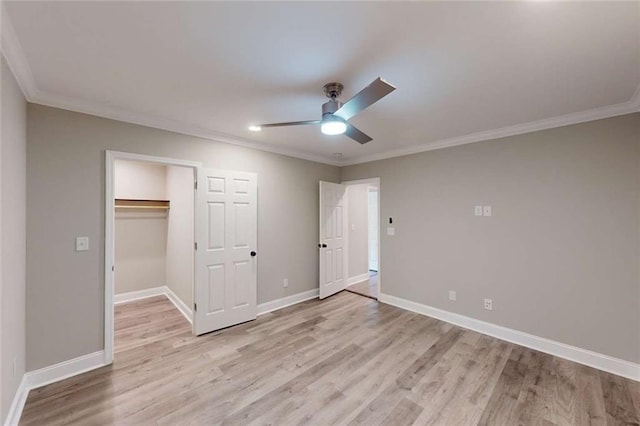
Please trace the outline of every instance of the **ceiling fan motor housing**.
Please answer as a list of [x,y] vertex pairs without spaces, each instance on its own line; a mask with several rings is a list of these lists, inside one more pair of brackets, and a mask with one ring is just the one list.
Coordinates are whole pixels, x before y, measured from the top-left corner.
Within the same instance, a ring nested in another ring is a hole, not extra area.
[[339,101],[335,99],[332,98],[332,99],[322,105],[322,115],[323,117],[328,114],[334,114],[343,104]]

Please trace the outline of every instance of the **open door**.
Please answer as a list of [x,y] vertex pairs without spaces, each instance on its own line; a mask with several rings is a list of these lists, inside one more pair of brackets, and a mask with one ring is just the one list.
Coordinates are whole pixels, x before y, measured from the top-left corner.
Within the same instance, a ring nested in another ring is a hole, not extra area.
[[196,241],[196,273],[194,299],[194,331],[198,335],[255,319],[257,315],[257,180],[256,174],[199,168],[197,188]]
[[344,204],[346,189],[345,185],[320,181],[320,228],[319,261],[320,268],[319,275],[320,280],[319,287],[319,298],[323,299],[345,289],[346,283],[345,273],[346,253],[345,241],[346,221],[346,210]]

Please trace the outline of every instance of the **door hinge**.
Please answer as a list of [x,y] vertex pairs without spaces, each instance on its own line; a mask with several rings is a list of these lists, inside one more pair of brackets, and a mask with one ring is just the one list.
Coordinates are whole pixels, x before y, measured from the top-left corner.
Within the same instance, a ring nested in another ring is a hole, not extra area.
[[197,250],[198,249],[198,245],[197,242],[194,242],[194,250]]
[[194,190],[197,190],[198,186],[198,184],[197,180],[195,181],[194,182]]
[[113,264],[112,267],[112,273],[115,269],[115,267]]
[[198,304],[194,303],[194,311],[197,312],[197,305]]

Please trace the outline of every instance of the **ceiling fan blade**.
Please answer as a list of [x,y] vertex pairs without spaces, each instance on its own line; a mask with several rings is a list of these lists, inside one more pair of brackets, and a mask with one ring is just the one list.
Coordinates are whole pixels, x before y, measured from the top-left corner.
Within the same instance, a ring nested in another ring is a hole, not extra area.
[[320,124],[322,120],[308,120],[308,121],[286,122],[278,123],[262,124],[258,126],[262,128],[275,127],[291,126],[300,125],[307,125]]
[[344,134],[359,143],[364,144],[372,141],[372,138],[361,131],[351,124],[347,123],[347,128]]
[[357,114],[396,89],[396,88],[379,77],[345,103],[333,114],[347,120],[348,120]]

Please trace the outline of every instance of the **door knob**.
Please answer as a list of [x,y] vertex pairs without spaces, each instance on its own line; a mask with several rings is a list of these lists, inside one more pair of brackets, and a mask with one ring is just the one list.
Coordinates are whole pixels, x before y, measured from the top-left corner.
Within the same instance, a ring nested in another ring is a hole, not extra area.
[[328,246],[326,244],[322,244],[322,248],[326,248]]
[[250,254],[253,258],[254,257],[258,254],[254,251],[251,251]]

